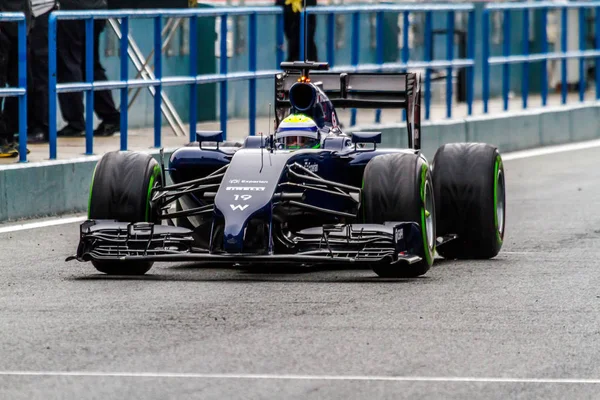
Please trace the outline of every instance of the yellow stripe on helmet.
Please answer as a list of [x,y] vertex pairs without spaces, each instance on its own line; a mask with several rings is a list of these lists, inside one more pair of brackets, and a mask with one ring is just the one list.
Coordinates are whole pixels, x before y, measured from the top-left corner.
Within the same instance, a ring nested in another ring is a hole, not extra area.
[[314,123],[313,119],[305,115],[299,114],[296,114],[288,116],[281,122],[294,123],[307,123],[312,122]]

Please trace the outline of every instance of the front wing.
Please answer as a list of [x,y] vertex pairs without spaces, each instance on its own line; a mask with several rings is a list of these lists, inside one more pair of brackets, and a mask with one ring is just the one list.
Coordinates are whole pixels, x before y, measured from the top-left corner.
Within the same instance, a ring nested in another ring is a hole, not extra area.
[[194,247],[194,241],[191,230],[180,227],[147,223],[131,223],[106,220],[88,220],[80,225],[80,240],[76,255],[66,260],[93,261],[137,261],[182,262],[192,261],[218,263],[251,264],[302,264],[307,265],[331,263],[336,264],[411,264],[421,261],[416,251],[423,246],[421,231],[418,224],[410,222],[388,222],[384,224],[370,224],[328,225],[307,229],[293,233],[289,232],[279,239],[291,250],[285,254],[235,254],[220,252],[212,252]]

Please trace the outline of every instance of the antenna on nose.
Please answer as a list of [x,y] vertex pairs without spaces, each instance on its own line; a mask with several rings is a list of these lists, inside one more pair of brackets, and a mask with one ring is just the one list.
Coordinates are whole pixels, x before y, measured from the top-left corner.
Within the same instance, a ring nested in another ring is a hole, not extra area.
[[307,54],[308,42],[308,17],[306,8],[307,6],[307,0],[303,0],[304,4],[303,8],[304,18],[304,61],[307,62],[308,60]]

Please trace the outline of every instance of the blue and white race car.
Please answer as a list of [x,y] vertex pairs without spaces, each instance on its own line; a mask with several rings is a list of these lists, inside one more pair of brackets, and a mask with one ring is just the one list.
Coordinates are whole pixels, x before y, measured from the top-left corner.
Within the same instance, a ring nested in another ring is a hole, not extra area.
[[[415,277],[427,273],[434,261],[435,252],[446,258],[490,258],[497,255],[503,243],[505,214],[505,182],[501,155],[495,146],[478,143],[454,143],[441,146],[430,164],[421,152],[421,100],[420,77],[414,73],[332,73],[326,63],[295,62],[281,64],[283,72],[275,76],[276,121],[273,133],[267,136],[250,136],[241,144],[223,143],[221,132],[198,132],[198,141],[177,150],[171,155],[167,166],[146,154],[134,152],[111,152],[103,156],[96,167],[90,192],[88,220],[81,225],[77,254],[69,259],[92,262],[96,269],[107,274],[145,274],[156,261],[200,261],[241,265],[276,264],[316,265],[321,264],[361,264],[383,277]],[[380,148],[381,132],[344,132],[338,123],[336,108],[406,109],[409,149]],[[166,172],[173,183],[167,185]]]

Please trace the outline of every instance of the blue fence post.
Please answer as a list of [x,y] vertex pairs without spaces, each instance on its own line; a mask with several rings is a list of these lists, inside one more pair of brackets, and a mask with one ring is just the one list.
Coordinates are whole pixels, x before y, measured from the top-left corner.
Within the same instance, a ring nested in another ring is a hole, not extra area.
[[[596,7],[595,10],[595,50],[600,50],[600,7]],[[596,94],[596,99],[599,100],[600,98],[600,56],[595,58],[595,72]]]
[[[128,147],[128,87],[126,86],[120,89],[120,143],[121,151],[126,151]],[[124,17],[121,21],[120,57],[120,77],[122,81],[128,81],[128,46],[129,24],[129,17]]]
[[[585,9],[580,7],[579,12],[579,50],[584,51],[586,46],[585,45],[586,38],[585,25]],[[579,61],[579,96],[580,102],[584,102],[585,92],[585,81],[586,83],[585,74],[585,58],[580,56]]]
[[[547,106],[548,90],[549,85],[548,80],[548,62],[545,58],[542,62],[542,72],[541,76],[542,82],[541,92],[542,98],[542,106]],[[542,29],[542,52],[546,54],[548,53],[549,49],[547,33],[547,29],[545,28],[547,25],[547,21],[548,9],[543,7],[542,11],[542,25],[545,29]]]
[[[382,66],[384,62],[384,39],[383,12],[380,11],[376,13],[376,63],[380,68],[380,72]],[[375,113],[375,123],[379,124],[381,121],[381,116],[382,110],[378,108]]]
[[[360,37],[360,13],[355,11],[352,15],[352,32],[351,63],[352,67],[357,67],[359,63]],[[351,111],[351,120],[350,125],[352,126],[356,125],[357,111],[354,107]]]
[[489,110],[489,99],[490,91],[489,87],[490,71],[490,63],[489,59],[490,53],[490,43],[489,45],[490,37],[490,13],[488,9],[483,10],[483,25],[482,27],[483,31],[482,35],[483,45],[482,87],[483,110],[484,114],[488,114]]
[[[221,16],[220,37],[221,35],[220,49],[220,73],[223,77],[228,74],[228,60],[227,47],[228,15],[225,14]],[[220,128],[223,133],[223,137],[227,138],[228,103],[228,82],[224,77],[220,84]]]
[[191,16],[189,24],[189,42],[191,50],[189,56],[189,66],[190,76],[193,77],[193,82],[190,86],[189,123],[189,142],[196,142],[197,114],[197,109],[198,87],[197,81],[198,69],[198,62],[197,53],[193,50],[198,48],[197,34],[198,16]]
[[19,162],[27,162],[27,78],[27,53],[26,22],[24,18],[18,21],[17,25],[18,33],[18,84],[19,88],[23,88],[25,92],[19,96],[18,104],[19,114]]
[[[525,61],[522,66],[522,99],[523,109],[527,108],[529,85],[529,62]],[[523,13],[523,33],[524,39],[522,43],[523,47],[523,54],[527,56],[529,55],[529,33],[530,25],[529,10],[524,8]]]
[[[511,29],[510,16],[511,18],[510,10],[504,10],[503,37],[503,55],[507,58],[510,54],[510,39]],[[508,111],[508,107],[510,84],[510,63],[504,62],[502,67],[503,69],[503,77],[502,81],[503,85],[503,107],[504,111]]]
[[[432,39],[432,15],[431,11],[427,11],[425,18],[424,50],[425,54],[424,59],[428,62],[432,61],[431,53]],[[425,91],[424,95],[425,99],[425,119],[428,120],[430,119],[431,91],[431,69],[428,65],[425,69]]]
[[335,14],[331,13],[327,15],[327,61],[332,69],[335,64]]
[[155,75],[157,81],[157,86],[155,87],[154,106],[154,148],[160,148],[162,144],[161,136],[162,114],[161,112],[162,98],[162,36],[161,32],[162,28],[162,17],[157,15],[154,19],[154,53]]
[[471,116],[473,107],[474,81],[474,68],[475,46],[476,37],[475,26],[475,11],[471,10],[468,14],[468,22],[467,45],[467,58],[474,63],[467,68],[467,103],[468,115]]
[[49,107],[49,156],[50,160],[56,159],[57,155],[57,78],[56,74],[57,68],[57,18],[53,11],[49,17],[48,23],[49,27],[48,42],[49,40],[49,61],[48,59],[49,67],[48,73],[49,85],[48,93],[49,97],[48,101]]
[[[409,59],[409,30],[410,26],[409,13],[410,12],[406,11],[403,14],[403,43],[402,47],[401,56],[402,63],[406,65]],[[406,111],[404,108],[402,111],[402,121],[406,121]],[[407,68],[403,68],[403,72],[407,72]]]
[[[249,69],[251,73],[256,73],[257,67],[257,16],[255,12],[249,15],[249,35],[250,39],[249,46]],[[257,99],[256,88],[256,78],[254,77],[249,80],[249,122],[250,136],[254,136],[256,127],[256,103]]]
[[[454,31],[455,13],[452,11],[448,11],[447,18],[447,39],[446,43],[447,47],[447,60],[452,61],[454,57]],[[446,80],[446,92],[447,118],[452,118],[453,77],[453,66],[448,66],[446,70],[447,75]]]
[[[561,45],[563,56],[567,51],[567,35],[568,23],[567,16],[568,8],[562,8],[561,21],[562,28],[561,31]],[[567,59],[563,57],[561,64],[561,98],[562,104],[566,104],[567,94]]]
[[94,18],[90,17],[85,20],[85,77],[86,83],[90,84],[90,88],[86,90],[86,134],[86,155],[93,155],[93,142],[94,94],[94,89],[93,85],[94,81]]

